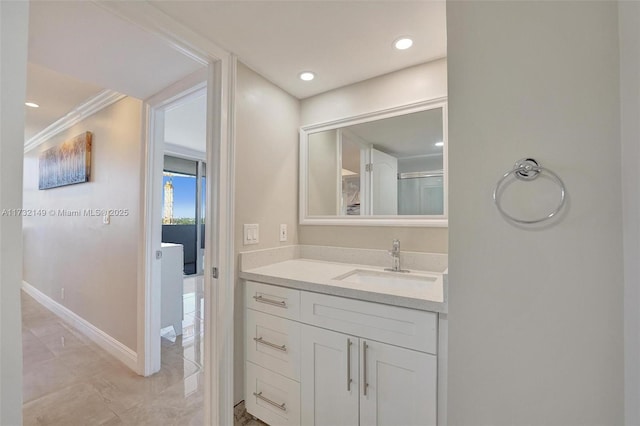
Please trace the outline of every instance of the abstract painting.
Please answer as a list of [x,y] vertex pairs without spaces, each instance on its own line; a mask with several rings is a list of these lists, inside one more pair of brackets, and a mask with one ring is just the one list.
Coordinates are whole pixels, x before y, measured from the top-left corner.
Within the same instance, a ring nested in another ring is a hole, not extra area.
[[91,165],[90,166],[92,136],[92,132],[86,132],[64,142],[41,153],[39,157],[39,188],[40,190],[87,182],[89,181]]

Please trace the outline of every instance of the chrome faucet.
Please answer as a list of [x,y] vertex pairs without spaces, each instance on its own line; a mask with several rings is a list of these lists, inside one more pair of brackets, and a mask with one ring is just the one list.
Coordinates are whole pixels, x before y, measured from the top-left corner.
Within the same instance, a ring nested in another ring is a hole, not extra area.
[[389,253],[392,257],[392,268],[385,268],[386,271],[397,272],[410,272],[407,270],[402,270],[400,264],[400,242],[398,239],[394,239],[393,242],[392,250],[389,251]]

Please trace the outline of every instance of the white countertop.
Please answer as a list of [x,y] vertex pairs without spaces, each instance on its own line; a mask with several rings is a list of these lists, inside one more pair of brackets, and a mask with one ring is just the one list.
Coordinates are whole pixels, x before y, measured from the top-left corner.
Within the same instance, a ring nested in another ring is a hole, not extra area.
[[433,272],[413,271],[409,274],[396,274],[400,276],[412,275],[431,278],[431,281],[418,287],[398,286],[378,284],[367,284],[334,279],[356,270],[376,271],[383,272],[384,268],[379,267],[304,259],[294,259],[242,271],[238,274],[242,279],[260,282],[302,290],[410,308],[443,313],[447,313],[446,287],[447,283],[446,274]]

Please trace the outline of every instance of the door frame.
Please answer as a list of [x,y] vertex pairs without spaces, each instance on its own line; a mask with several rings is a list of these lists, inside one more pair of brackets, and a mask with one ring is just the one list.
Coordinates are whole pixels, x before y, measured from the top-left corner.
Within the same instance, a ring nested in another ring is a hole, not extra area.
[[[210,248],[205,259],[205,394],[204,421],[206,425],[231,425],[233,421],[233,358],[235,265],[234,252],[234,109],[236,57],[167,15],[148,2],[115,2],[92,0],[96,4],[155,35],[180,52],[207,67],[207,179],[210,184],[207,189],[206,215],[210,218],[209,230],[205,237],[205,246]],[[139,261],[141,268],[138,287],[138,355],[140,372],[144,373],[148,368],[146,360],[147,346],[146,325],[149,318],[146,303],[149,265]],[[144,198],[142,206],[145,216],[151,206],[149,187],[149,163],[157,153],[150,151],[149,136],[155,123],[147,121],[143,131],[145,138],[141,182]],[[150,224],[145,223],[140,232],[141,260],[147,259],[148,249],[145,243],[145,231]],[[217,268],[217,278],[212,277],[213,267]]]
[[163,90],[144,101],[142,122],[146,124],[143,129],[143,163],[141,169],[145,171],[142,193],[144,201],[142,235],[143,240],[139,276],[142,285],[138,286],[138,299],[143,302],[138,304],[138,313],[144,311],[144,321],[138,320],[138,373],[144,376],[149,376],[159,371],[161,367],[161,259],[156,254],[161,251],[162,233],[162,220],[158,212],[162,211],[162,179],[164,168],[165,145],[164,141],[165,113],[168,109],[187,101],[197,94],[207,89],[207,70],[203,68],[203,72],[197,72]]

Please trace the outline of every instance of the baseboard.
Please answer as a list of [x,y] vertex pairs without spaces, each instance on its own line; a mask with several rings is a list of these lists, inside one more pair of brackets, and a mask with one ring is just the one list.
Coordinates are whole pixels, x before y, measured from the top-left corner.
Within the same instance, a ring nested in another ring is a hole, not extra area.
[[137,373],[137,353],[64,306],[57,302],[28,283],[24,281],[22,283],[22,289],[41,304],[62,319],[74,327],[91,340],[107,352],[119,360],[132,370]]

